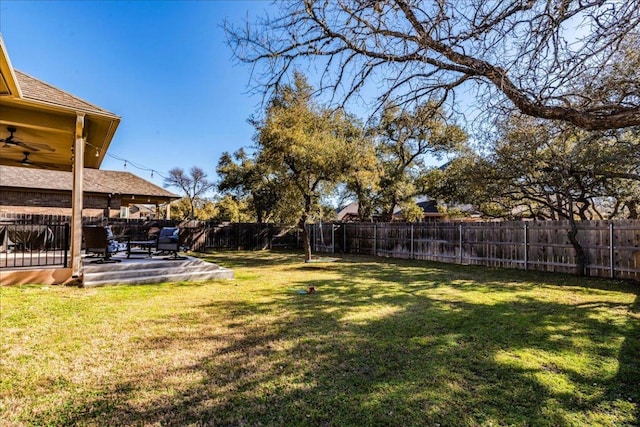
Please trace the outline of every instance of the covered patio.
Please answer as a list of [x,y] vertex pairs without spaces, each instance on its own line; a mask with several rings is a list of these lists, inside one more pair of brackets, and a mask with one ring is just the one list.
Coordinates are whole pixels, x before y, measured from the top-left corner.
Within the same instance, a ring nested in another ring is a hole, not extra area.
[[[98,171],[121,120],[119,116],[13,68],[3,40],[0,36],[0,148],[0,165],[24,171],[23,177],[29,175],[26,171],[41,170],[43,175],[69,173],[70,185],[59,191],[70,191],[70,215],[61,226],[60,232],[68,241],[57,244],[58,249],[51,251],[28,247],[20,248],[22,254],[29,257],[29,266],[20,265],[16,251],[3,250],[0,257],[4,267],[0,271],[2,285],[25,283],[58,284],[72,281],[81,283],[98,267],[83,252],[83,216],[84,198],[92,192],[98,191],[89,184],[104,178],[91,178],[97,173],[109,171]],[[164,263],[164,268],[153,272],[155,277],[179,273],[176,262],[153,259],[136,258],[121,261],[119,269],[137,271],[146,266]],[[131,203],[134,199],[157,204],[168,202],[178,197],[168,192],[162,194],[145,191],[136,192],[130,189],[119,193],[122,204]],[[2,176],[2,186],[9,186],[16,183]],[[30,230],[38,224],[25,222],[25,230]],[[52,176],[48,179],[54,187],[58,178]],[[197,259],[189,258],[184,262],[199,263]],[[47,265],[52,260],[60,265],[52,267]],[[115,192],[112,181],[108,192]],[[167,271],[167,266],[173,266],[173,272]],[[152,275],[148,271],[141,274],[148,276]]]
[[69,266],[54,275],[59,278],[80,278],[82,271],[81,247],[82,243],[83,168],[99,168],[120,122],[120,117],[13,68],[4,42],[0,36],[0,107],[2,111],[0,118],[0,136],[2,140],[0,164],[29,168],[55,169],[72,172],[72,209],[70,226],[71,232]]

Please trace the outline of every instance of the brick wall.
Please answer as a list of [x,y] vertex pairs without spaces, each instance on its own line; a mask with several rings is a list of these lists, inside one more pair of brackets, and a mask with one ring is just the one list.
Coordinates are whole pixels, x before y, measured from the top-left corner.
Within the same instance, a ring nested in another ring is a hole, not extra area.
[[[48,192],[36,191],[13,191],[4,189],[0,189],[0,212],[5,213],[18,213],[38,214],[61,215],[71,215],[71,192],[55,191]],[[85,194],[83,202],[83,216],[103,216],[109,203],[107,194]],[[111,197],[109,217],[119,217],[120,213],[121,200],[120,196],[116,195]]]

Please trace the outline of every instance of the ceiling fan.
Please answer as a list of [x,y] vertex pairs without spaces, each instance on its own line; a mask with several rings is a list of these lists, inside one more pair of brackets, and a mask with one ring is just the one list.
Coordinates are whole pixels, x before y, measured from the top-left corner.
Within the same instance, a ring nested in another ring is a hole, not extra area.
[[3,147],[14,146],[21,147],[27,149],[31,151],[38,151],[43,150],[51,152],[55,152],[55,149],[46,144],[40,143],[26,143],[15,139],[14,133],[18,130],[15,127],[10,126],[6,127],[10,134],[7,138],[0,139],[0,142],[4,143]]
[[32,166],[47,169],[58,169],[58,166],[48,163],[33,162],[29,157],[31,153],[27,151],[23,151],[24,158],[21,160],[16,160],[16,161],[24,166]]

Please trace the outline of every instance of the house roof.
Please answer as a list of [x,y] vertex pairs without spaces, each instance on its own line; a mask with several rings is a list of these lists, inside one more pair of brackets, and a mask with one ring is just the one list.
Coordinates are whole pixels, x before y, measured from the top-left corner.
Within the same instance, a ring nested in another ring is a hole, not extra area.
[[[438,211],[437,205],[434,200],[423,200],[416,203],[423,211],[426,216],[443,216],[443,214]],[[338,209],[337,214],[337,219],[342,220],[347,217],[357,217],[358,213],[358,207],[359,205],[357,201],[355,201],[346,206]],[[393,213],[394,216],[400,216],[402,212],[401,208],[397,205]],[[379,210],[374,213],[379,215]]]
[[433,200],[428,200],[426,201],[418,202],[417,205],[422,209],[425,214],[440,214],[437,207],[436,202]]
[[352,215],[357,215],[358,211],[359,203],[355,201],[343,207],[338,208],[336,214],[337,212],[337,218],[338,220],[342,220],[345,216]]
[[110,115],[117,117],[112,113],[53,86],[18,70],[14,69],[16,79],[22,92],[22,98],[24,99],[36,101],[85,112],[103,115]]
[[[178,199],[181,197],[166,190],[129,172],[103,170],[84,168],[84,192],[120,194],[157,197],[169,199]],[[0,187],[47,190],[72,191],[72,172],[0,165]]]

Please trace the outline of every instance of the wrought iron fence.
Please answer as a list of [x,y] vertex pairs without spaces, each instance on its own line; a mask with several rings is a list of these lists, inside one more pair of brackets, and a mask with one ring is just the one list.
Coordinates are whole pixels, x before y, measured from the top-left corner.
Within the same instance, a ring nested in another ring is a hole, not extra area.
[[59,266],[64,267],[68,266],[68,252],[70,241],[70,228],[68,222],[35,222],[30,219],[7,219],[0,221],[0,268],[16,268],[42,266]]
[[[158,233],[162,227],[180,227],[181,245],[198,252],[206,252],[212,250],[252,250],[300,247],[300,236],[296,228],[271,224],[241,223],[217,223],[205,221],[187,221],[127,219],[96,217],[84,217],[82,221],[84,225],[109,225],[116,240],[125,243],[129,240],[137,240]],[[67,216],[23,214],[0,214],[0,268],[40,267],[49,266],[69,267],[70,228],[71,218]]]

